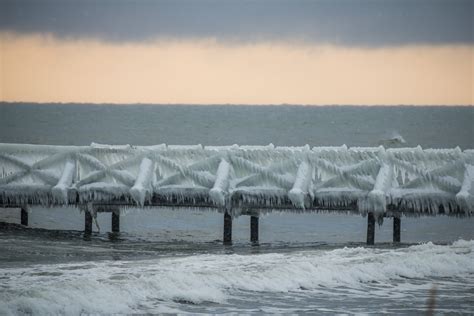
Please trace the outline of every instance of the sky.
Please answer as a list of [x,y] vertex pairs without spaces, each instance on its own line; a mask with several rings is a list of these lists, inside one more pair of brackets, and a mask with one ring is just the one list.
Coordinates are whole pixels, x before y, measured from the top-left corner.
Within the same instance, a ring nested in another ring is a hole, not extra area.
[[351,105],[473,105],[474,80],[473,1],[459,0],[257,0],[248,1],[212,0],[126,1],[122,0],[1,0],[0,5],[0,101],[51,102],[201,104],[296,104],[319,105],[338,104]]

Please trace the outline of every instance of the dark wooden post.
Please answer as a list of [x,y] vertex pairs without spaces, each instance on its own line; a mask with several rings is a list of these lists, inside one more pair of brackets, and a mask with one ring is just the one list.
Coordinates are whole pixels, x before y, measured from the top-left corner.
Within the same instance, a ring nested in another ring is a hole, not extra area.
[[374,245],[375,229],[375,217],[373,213],[369,211],[368,216],[367,235],[367,245]]
[[232,216],[226,212],[224,214],[224,222],[223,241],[224,245],[227,245],[232,243]]
[[92,232],[92,216],[90,212],[86,210],[84,211],[85,215],[85,225],[84,232],[86,235],[90,235]]
[[401,219],[398,217],[393,217],[393,242],[395,243],[399,243],[401,239],[401,232],[400,234],[401,228]]
[[114,210],[113,212],[112,210],[112,219],[111,217],[112,222],[111,227],[112,225],[112,231],[113,233],[117,233],[120,232],[120,214],[118,210]]
[[21,210],[21,225],[28,226],[28,212],[26,208],[24,207],[22,207]]
[[256,216],[251,216],[250,219],[250,239],[252,243],[258,243],[259,237],[259,218]]

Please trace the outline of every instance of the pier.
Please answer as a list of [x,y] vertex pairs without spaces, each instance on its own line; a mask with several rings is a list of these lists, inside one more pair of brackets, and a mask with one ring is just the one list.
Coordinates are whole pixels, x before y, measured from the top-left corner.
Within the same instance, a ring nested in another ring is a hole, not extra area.
[[28,208],[37,205],[50,207],[73,206],[84,211],[84,234],[91,234],[94,218],[98,212],[111,212],[112,233],[120,233],[120,209],[134,207],[150,207],[195,208],[218,211],[223,214],[223,244],[232,244],[232,220],[238,216],[249,216],[249,238],[252,243],[259,243],[259,216],[273,211],[298,213],[305,212],[343,212],[367,217],[367,245],[375,244],[375,224],[387,218],[393,218],[393,242],[401,242],[401,217],[429,215],[471,216],[474,212],[474,150],[442,149],[363,147],[311,147],[239,146],[176,146],[163,144],[154,146],[104,145],[94,143],[89,146],[62,146],[11,144],[0,144],[0,207],[20,209],[21,224],[28,226]]

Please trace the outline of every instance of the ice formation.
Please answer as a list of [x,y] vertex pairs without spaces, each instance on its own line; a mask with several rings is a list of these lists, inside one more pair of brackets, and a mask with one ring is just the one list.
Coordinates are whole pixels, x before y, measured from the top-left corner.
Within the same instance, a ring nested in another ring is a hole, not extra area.
[[276,147],[271,144],[267,146],[168,146],[163,144],[154,146],[104,145],[92,143],[89,147],[12,144],[0,144],[0,205],[98,205],[115,204],[125,206],[194,206],[224,210],[235,215],[249,209],[268,211],[279,209],[299,211],[356,211],[362,214],[373,211],[378,217],[400,212],[408,215],[431,214],[471,215],[474,211],[474,150],[405,148],[361,147]]

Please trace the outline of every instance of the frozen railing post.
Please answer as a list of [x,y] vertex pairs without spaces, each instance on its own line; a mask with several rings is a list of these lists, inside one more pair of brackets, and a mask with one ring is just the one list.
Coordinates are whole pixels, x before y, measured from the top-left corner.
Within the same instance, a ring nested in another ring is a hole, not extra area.
[[299,165],[295,181],[291,190],[289,191],[288,196],[294,205],[304,210],[306,206],[306,201],[311,186],[312,176],[313,170],[311,165],[306,161],[304,161]]
[[60,178],[55,186],[51,190],[52,194],[60,201],[61,201],[65,204],[69,204],[68,190],[71,186],[73,182],[74,176],[76,172],[76,166],[74,161],[68,160],[65,165],[62,173]]
[[212,188],[209,193],[210,198],[218,205],[222,207],[226,205],[228,198],[229,181],[232,168],[231,164],[224,159],[222,159],[219,164],[216,174],[216,179]]
[[400,234],[401,228],[401,221],[400,217],[394,216],[393,219],[393,242],[395,243],[399,243],[401,239],[401,232]]
[[368,220],[367,229],[367,245],[374,245],[375,229],[375,218],[374,213],[370,212],[367,215]]
[[154,162],[147,158],[143,158],[140,165],[137,177],[132,188],[130,189],[130,193],[133,198],[138,205],[142,207],[144,206],[145,200],[151,192],[151,188],[152,176],[154,168]]

